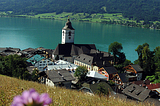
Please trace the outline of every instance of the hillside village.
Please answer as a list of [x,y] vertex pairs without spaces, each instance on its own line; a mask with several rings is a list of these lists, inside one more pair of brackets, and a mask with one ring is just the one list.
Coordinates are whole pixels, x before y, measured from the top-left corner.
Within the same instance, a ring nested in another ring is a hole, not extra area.
[[[156,106],[160,105],[160,83],[155,84],[151,84],[149,80],[142,80],[143,73],[143,69],[137,64],[132,64],[124,67],[124,73],[119,73],[117,69],[114,66],[114,60],[113,55],[107,52],[100,51],[96,48],[95,44],[75,44],[74,42],[75,30],[72,26],[69,18],[65,25],[62,29],[62,41],[60,45],[59,43],[55,49],[46,49],[42,47],[36,48],[29,48],[22,50],[18,48],[10,48],[12,47],[4,48],[0,48],[0,55],[3,56],[13,55],[16,54],[21,56],[27,58],[28,67],[27,68],[31,74],[35,68],[39,70],[39,83],[46,84],[47,86],[56,87],[56,86],[63,87],[69,89],[76,89],[90,95],[94,95],[99,88],[101,84],[104,89],[109,91],[107,95],[112,96],[123,98],[127,100],[133,100],[141,102],[154,102]],[[79,82],[77,78],[73,75],[79,66],[83,66],[87,68],[88,72],[86,76],[86,80],[80,83],[83,86],[77,86]]]

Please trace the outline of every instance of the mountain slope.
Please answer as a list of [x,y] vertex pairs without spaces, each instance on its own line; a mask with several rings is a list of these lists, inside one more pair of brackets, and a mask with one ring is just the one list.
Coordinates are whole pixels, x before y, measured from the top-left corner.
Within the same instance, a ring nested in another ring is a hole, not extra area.
[[97,13],[106,13],[104,12],[111,13],[123,13],[123,16],[130,18],[133,18],[137,20],[151,20],[155,21],[156,20],[160,20],[160,14],[159,9],[160,11],[160,0],[0,0],[0,11],[13,11],[13,14],[23,14],[32,13],[36,14],[43,13],[56,12],[57,14],[60,13],[64,12],[81,13],[90,13],[88,14]]

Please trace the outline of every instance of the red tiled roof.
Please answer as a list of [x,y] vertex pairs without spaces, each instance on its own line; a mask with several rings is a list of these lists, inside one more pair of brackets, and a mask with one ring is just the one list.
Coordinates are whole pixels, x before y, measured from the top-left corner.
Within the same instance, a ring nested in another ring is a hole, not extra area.
[[148,89],[151,89],[149,90],[160,88],[160,83],[156,83],[158,84],[154,84],[146,85]]
[[150,85],[150,81],[148,80],[146,80],[142,81],[144,80],[141,80],[137,81],[133,81],[132,83],[137,85],[141,85],[141,84],[145,86],[146,85]]

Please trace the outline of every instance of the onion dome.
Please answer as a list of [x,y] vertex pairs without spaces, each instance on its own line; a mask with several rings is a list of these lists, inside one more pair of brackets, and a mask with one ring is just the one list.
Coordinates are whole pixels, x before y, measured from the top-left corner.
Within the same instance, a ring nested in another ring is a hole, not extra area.
[[71,21],[70,23],[70,19],[69,18],[65,25],[63,29],[66,30],[75,30],[72,26]]

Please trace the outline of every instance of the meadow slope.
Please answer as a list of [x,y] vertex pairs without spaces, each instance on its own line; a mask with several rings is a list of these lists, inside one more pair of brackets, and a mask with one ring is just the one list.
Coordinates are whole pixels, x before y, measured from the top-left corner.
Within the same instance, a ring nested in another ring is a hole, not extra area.
[[41,94],[42,93],[48,93],[53,100],[53,102],[51,106],[148,106],[146,105],[150,106],[150,104],[149,103],[143,104],[139,103],[138,105],[136,102],[130,102],[123,100],[119,98],[112,98],[101,97],[101,99],[98,95],[92,96],[87,95],[81,92],[79,92],[75,90],[69,90],[62,88],[56,87],[58,88],[52,88],[35,82],[27,81],[22,80],[5,76],[1,75],[0,76],[0,106],[8,106],[10,105],[12,101],[14,96],[19,95],[21,95],[24,90],[29,90],[30,88],[34,88],[35,90]]

